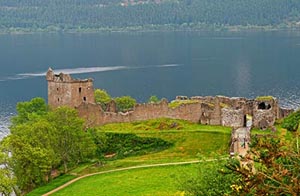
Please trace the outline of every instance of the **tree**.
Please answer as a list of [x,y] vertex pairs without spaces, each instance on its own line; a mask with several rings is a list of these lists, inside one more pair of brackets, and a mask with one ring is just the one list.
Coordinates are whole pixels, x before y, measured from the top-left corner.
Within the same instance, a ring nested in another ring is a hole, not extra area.
[[149,98],[148,103],[158,103],[160,101],[157,96],[153,95]]
[[96,89],[94,93],[95,97],[95,99],[96,103],[101,105],[101,106],[105,111],[107,104],[111,101],[111,97],[105,90],[101,89]]
[[19,192],[16,185],[17,185],[17,180],[14,174],[13,173],[11,166],[11,159],[9,156],[9,152],[6,147],[5,144],[4,139],[0,144],[0,166],[1,164],[0,171],[0,193],[1,193],[5,196],[10,196],[12,192],[16,192],[15,193],[17,196]]
[[[2,140],[0,148],[5,143],[6,154],[12,153],[6,168],[10,168],[15,178],[11,178],[12,182],[16,179],[16,184],[23,194],[28,192],[38,186],[47,183],[51,178],[51,170],[60,168],[62,165],[66,173],[70,166],[74,166],[81,162],[86,160],[95,153],[95,145],[89,133],[83,131],[84,120],[79,118],[75,109],[64,107],[58,108],[52,111],[48,111],[45,101],[40,99],[34,99],[29,102],[18,103],[18,113],[13,124],[10,128],[11,134]],[[0,183],[9,184],[4,187],[9,187],[10,178],[4,178]],[[7,175],[9,170],[1,170],[1,175]],[[1,153],[0,160],[1,162]]]
[[18,181],[18,187],[25,192],[27,192],[39,185],[44,184],[51,178],[51,170],[59,165],[59,159],[56,154],[53,148],[56,144],[55,142],[56,138],[56,133],[54,127],[46,119],[41,118],[38,120],[18,125],[11,128],[11,135],[6,138],[12,155],[13,164],[12,166],[14,174]]
[[121,112],[127,111],[133,109],[136,104],[136,100],[133,98],[129,96],[121,96],[123,97],[118,97],[113,100],[115,100],[118,111],[123,111]]
[[13,117],[12,120],[12,126],[19,124],[25,123],[36,116],[39,116],[44,115],[47,113],[48,109],[48,107],[44,99],[42,98],[37,97],[32,99],[28,102],[19,102],[16,107],[17,112],[17,116]]
[[95,150],[95,145],[90,135],[83,130],[84,123],[83,119],[79,118],[76,110],[66,107],[60,107],[49,113],[47,117],[47,120],[52,123],[55,129],[56,135],[55,145],[53,147],[56,155],[58,156],[62,163],[64,168],[64,172],[68,172],[68,167],[69,165],[73,166],[83,161],[87,158],[93,155]]

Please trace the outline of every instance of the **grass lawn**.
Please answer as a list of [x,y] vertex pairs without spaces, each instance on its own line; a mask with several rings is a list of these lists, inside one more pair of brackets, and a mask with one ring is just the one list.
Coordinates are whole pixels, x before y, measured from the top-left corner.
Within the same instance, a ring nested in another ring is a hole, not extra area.
[[181,192],[179,191],[178,178],[182,177],[186,173],[197,173],[197,165],[186,165],[184,166],[174,166],[140,169],[119,172],[99,175],[93,176],[80,180],[73,184],[58,192],[54,194],[54,196],[75,195],[92,196],[96,195],[101,196],[126,196],[133,195],[137,196],[141,195],[146,196],[156,196],[181,195]]
[[54,180],[45,186],[40,187],[34,190],[28,194],[26,195],[29,196],[39,196],[54,189],[58,187],[75,178],[77,177],[73,175],[64,175],[59,177],[58,177]]
[[[159,138],[174,143],[173,146],[165,150],[159,152],[147,154],[139,156],[134,156],[112,161],[107,161],[100,167],[94,166],[86,167],[80,171],[75,172],[80,175],[124,167],[149,164],[162,163],[197,160],[201,157],[208,157],[206,158],[216,157],[216,155],[222,155],[227,156],[228,154],[231,132],[231,128],[219,126],[212,126],[195,124],[182,121],[173,121],[179,124],[180,130],[174,129],[158,130],[154,129],[150,129],[144,124],[149,123],[149,121],[137,123],[129,123],[111,124],[101,127],[99,131],[107,132],[130,133],[134,133],[142,137],[150,137]],[[158,122],[153,120],[152,120],[153,124]],[[141,127],[147,127],[145,131]],[[150,126],[155,127],[155,124]],[[134,128],[139,126],[139,129]]]
[[[179,120],[161,119],[141,122],[110,124],[97,128],[101,132],[126,133],[133,133],[141,137],[159,138],[174,143],[171,147],[162,151],[146,154],[139,156],[133,156],[115,160],[106,160],[102,165],[92,164],[84,164],[69,172],[72,174],[81,175],[103,171],[140,165],[144,165],[161,163],[180,162],[195,160],[199,160],[199,157],[214,158],[217,156],[228,156],[229,145],[231,133],[231,128],[219,126],[212,126],[195,124]],[[100,175],[87,178],[75,183],[56,194],[58,195],[173,195],[176,193],[180,194],[175,186],[175,176],[183,172],[193,172],[195,168],[191,165],[186,166],[176,166],[144,169],[132,170]],[[35,190],[28,195],[40,195],[57,187],[50,184]],[[53,182],[57,182],[56,178]]]
[[269,129],[263,130],[257,129],[255,128],[251,130],[251,135],[253,136],[258,135],[262,136],[263,135],[272,135],[280,137],[285,139],[290,140],[294,137],[295,137],[293,133],[294,132],[288,131],[285,129],[280,126],[282,125],[276,125],[277,132],[273,132]]

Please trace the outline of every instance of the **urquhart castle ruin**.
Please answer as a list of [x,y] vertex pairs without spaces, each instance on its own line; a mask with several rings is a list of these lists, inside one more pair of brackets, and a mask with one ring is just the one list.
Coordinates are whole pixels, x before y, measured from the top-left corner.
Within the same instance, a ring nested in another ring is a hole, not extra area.
[[[204,97],[198,96],[189,98],[191,101],[190,103],[182,104],[175,108],[170,108],[167,100],[164,99],[158,103],[136,104],[132,111],[124,113],[117,111],[116,105],[112,100],[105,112],[100,105],[96,104],[94,96],[93,80],[89,79],[81,80],[73,79],[70,75],[61,73],[56,75],[50,68],[46,75],[48,83],[48,102],[51,107],[69,106],[77,109],[80,116],[86,120],[88,126],[92,126],[101,125],[109,123],[125,122],[129,122],[160,118],[182,119],[197,123],[212,125],[218,125],[234,127],[245,127],[247,122],[247,116],[252,116],[252,126],[259,128],[266,128],[274,125],[275,121],[288,115],[292,111],[280,107],[277,99],[270,97],[259,97],[255,99],[237,98],[232,98],[221,96],[217,96],[213,97],[209,96]],[[179,96],[175,99],[184,100],[188,98],[183,96]]]

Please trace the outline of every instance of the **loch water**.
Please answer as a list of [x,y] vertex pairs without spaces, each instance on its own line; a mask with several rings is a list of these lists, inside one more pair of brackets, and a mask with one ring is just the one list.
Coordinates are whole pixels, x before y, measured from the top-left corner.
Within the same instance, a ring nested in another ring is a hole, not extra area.
[[15,107],[17,102],[29,100],[34,97],[40,97],[47,98],[47,84],[44,76],[49,66],[57,72],[71,73],[74,78],[93,78],[95,88],[104,88],[113,96],[129,95],[135,98],[140,102],[145,102],[152,95],[171,100],[177,95],[185,95],[189,96],[200,95],[221,95],[253,98],[262,95],[272,95],[277,97],[283,107],[298,108],[300,104],[300,32],[294,31],[275,31],[273,32],[158,32],[136,33],[110,33],[102,34],[98,33],[74,34],[61,33],[53,34],[44,34],[0,35],[0,139],[8,134],[8,128],[11,116],[15,115]]

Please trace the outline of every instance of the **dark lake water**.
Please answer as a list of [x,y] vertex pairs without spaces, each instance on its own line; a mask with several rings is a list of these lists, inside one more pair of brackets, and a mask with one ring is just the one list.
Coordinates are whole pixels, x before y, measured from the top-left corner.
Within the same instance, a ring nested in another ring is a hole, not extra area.
[[129,95],[134,97],[140,102],[146,101],[151,95],[172,99],[177,95],[215,95],[240,96],[252,98],[261,95],[272,95],[279,98],[281,105],[287,107],[298,108],[300,104],[300,32],[233,32],[229,33],[217,32],[163,32],[158,33],[124,33],[102,34],[43,34],[21,35],[0,35],[0,138],[7,133],[7,127],[9,123],[9,119],[15,112],[15,104],[20,101],[27,101],[36,96],[47,98],[47,86],[44,75],[49,66],[58,72],[62,71],[72,73],[74,77],[81,78],[92,77],[95,81],[93,85],[97,88],[104,88],[113,96]]

